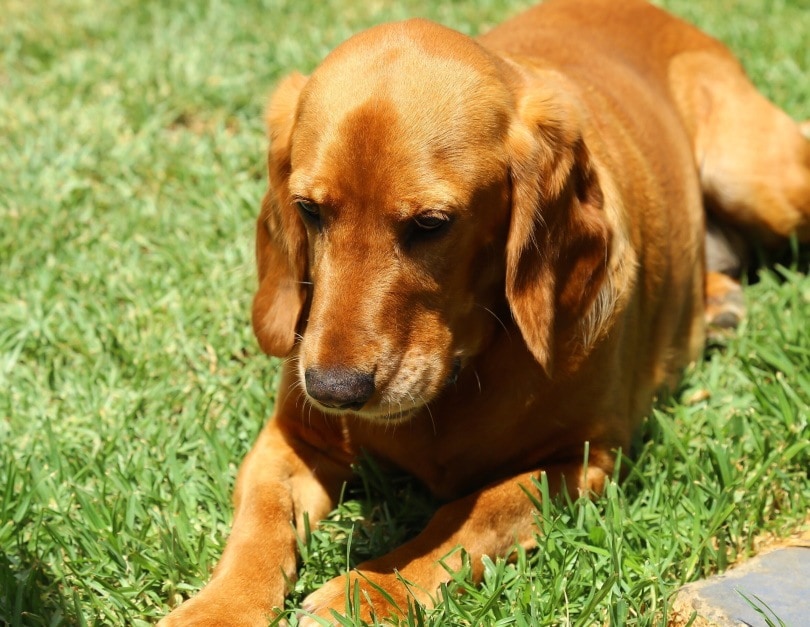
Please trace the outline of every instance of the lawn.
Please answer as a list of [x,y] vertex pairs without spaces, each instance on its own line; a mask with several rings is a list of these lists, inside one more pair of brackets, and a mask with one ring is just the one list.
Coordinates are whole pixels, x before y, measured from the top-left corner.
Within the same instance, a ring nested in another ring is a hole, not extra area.
[[[181,2],[177,0],[4,0],[0,25],[0,625],[146,625],[203,584],[222,549],[231,516],[229,501],[237,466],[271,411],[278,364],[260,354],[248,323],[253,283],[253,222],[265,183],[262,108],[274,82],[291,69],[310,70],[329,50],[355,31],[384,20],[422,14],[473,34],[526,6],[515,0],[369,2],[298,0]],[[462,571],[436,611],[415,610],[410,622],[432,625],[665,625],[671,596],[679,584],[720,570],[751,553],[763,538],[786,535],[806,521],[810,497],[810,332],[810,280],[805,256],[794,252],[777,268],[760,271],[746,291],[751,314],[737,334],[709,350],[704,360],[689,370],[680,389],[651,413],[632,460],[623,460],[628,477],[594,502],[542,503],[539,550],[518,556],[514,563],[488,562],[484,583],[474,587]],[[806,0],[670,0],[664,4],[726,41],[741,57],[757,85],[795,117],[810,117],[810,17]],[[314,586],[370,554],[383,552],[422,524],[432,504],[406,479],[381,476],[369,463],[337,512],[302,547],[304,559],[290,609]]]

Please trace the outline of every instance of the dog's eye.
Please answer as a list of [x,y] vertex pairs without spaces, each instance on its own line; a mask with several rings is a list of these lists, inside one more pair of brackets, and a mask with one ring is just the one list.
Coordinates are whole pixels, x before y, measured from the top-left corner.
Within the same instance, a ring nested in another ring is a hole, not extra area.
[[306,220],[317,225],[320,221],[320,207],[315,203],[305,200],[299,200],[295,203],[302,217]]
[[423,233],[435,233],[443,229],[449,225],[451,221],[451,217],[443,213],[433,212],[429,212],[415,217],[413,220],[414,230]]

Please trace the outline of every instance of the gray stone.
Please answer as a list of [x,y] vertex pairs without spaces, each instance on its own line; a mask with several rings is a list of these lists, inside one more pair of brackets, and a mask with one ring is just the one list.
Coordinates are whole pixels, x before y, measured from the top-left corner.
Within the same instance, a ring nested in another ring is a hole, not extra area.
[[[756,557],[725,573],[685,586],[678,592],[673,604],[673,618],[669,624],[674,627],[687,624],[693,614],[698,614],[691,627],[715,626],[722,627],[785,625],[792,627],[810,626],[810,546],[801,545],[782,548]],[[747,602],[744,597],[748,598],[760,611]]]

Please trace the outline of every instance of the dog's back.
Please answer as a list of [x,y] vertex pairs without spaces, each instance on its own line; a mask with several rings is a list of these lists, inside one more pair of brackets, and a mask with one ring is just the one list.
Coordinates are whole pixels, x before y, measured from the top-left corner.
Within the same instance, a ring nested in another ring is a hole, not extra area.
[[667,102],[663,106],[673,104],[691,142],[707,209],[722,220],[741,227],[747,236],[769,245],[796,233],[801,241],[810,240],[810,143],[793,120],[762,96],[748,80],[739,62],[723,43],[711,38],[692,25],[642,0],[549,0],[509,20],[481,37],[480,42],[495,50],[539,60],[596,89],[613,91],[617,100],[627,97],[622,84],[611,81],[624,72],[638,76],[648,94],[657,90]]

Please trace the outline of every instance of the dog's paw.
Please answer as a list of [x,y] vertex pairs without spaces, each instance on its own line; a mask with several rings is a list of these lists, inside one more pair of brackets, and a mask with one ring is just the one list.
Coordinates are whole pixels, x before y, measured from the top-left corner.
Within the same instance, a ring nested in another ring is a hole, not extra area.
[[[297,625],[304,627],[334,624],[335,613],[341,616],[352,615],[359,620],[370,621],[374,618],[383,621],[388,617],[406,615],[411,598],[404,583],[394,574],[387,575],[353,570],[351,573],[331,580],[319,589],[307,596],[302,605],[302,614]],[[359,614],[353,609],[359,607]]]
[[186,601],[157,623],[157,627],[267,627],[273,615],[248,600],[231,597],[217,597],[203,593]]
[[740,283],[732,278],[720,273],[709,273],[707,277],[705,314],[707,326],[707,334],[710,341],[720,339],[738,327],[745,316],[746,310],[744,297]]

